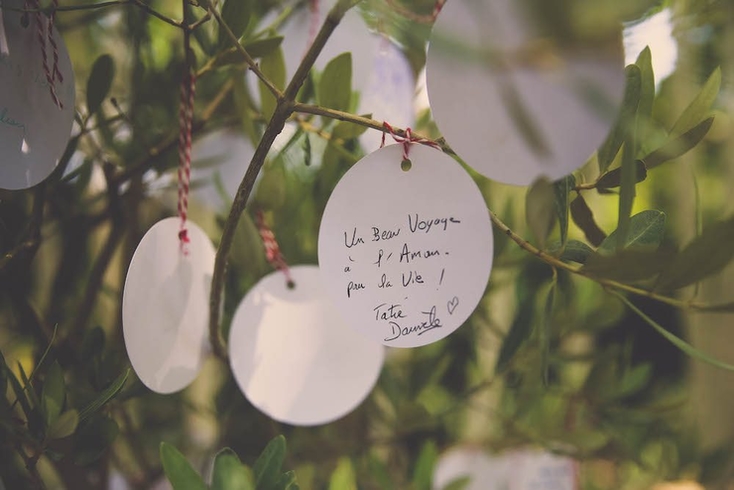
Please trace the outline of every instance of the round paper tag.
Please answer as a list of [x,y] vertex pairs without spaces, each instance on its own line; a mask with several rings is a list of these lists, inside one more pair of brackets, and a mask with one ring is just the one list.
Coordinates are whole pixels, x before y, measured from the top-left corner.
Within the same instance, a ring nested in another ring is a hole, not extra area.
[[337,185],[330,197],[323,215],[319,232],[318,255],[326,290],[338,306],[346,321],[369,337],[392,347],[417,347],[442,339],[458,328],[471,314],[483,295],[490,273],[493,254],[492,230],[485,201],[474,182],[458,163],[440,151],[414,144],[409,152],[413,167],[408,171],[401,170],[402,146],[391,145],[370,154],[353,166]]
[[582,166],[602,142],[615,118],[624,90],[623,56],[621,40],[603,48],[577,41],[571,49],[561,49],[542,36],[539,28],[530,21],[523,3],[512,0],[489,0],[482,2],[467,0],[452,0],[444,6],[433,29],[426,62],[428,94],[434,119],[449,144],[465,162],[486,176],[503,183],[528,185],[542,175],[555,180]]
[[189,241],[187,255],[181,254],[178,234],[181,221],[177,218],[167,218],[155,224],[144,236],[133,255],[125,281],[122,305],[122,319],[125,344],[132,366],[143,383],[153,391],[166,394],[181,390],[194,380],[208,351],[208,333],[209,293],[214,264],[215,251],[210,240],[200,228],[189,221],[187,225]]
[[[69,56],[63,41],[55,29],[52,36],[58,48],[58,67],[64,81],[55,80],[55,92],[64,107],[60,110],[53,101],[43,67],[42,52],[35,15],[29,15],[30,24],[26,27],[21,26],[21,13],[5,9],[1,15],[0,33],[0,116],[0,188],[13,190],[29,188],[44,180],[54,169],[63,153],[70,136],[74,115],[75,93],[74,77]],[[19,0],[2,2],[4,7],[23,8],[23,2]],[[53,58],[50,43],[45,43],[50,70],[53,66]]]
[[289,290],[283,273],[275,272],[262,279],[246,296],[238,308],[232,322],[229,340],[230,360],[235,379],[248,400],[261,411],[280,422],[304,426],[324,424],[344,416],[360,404],[372,389],[379,375],[384,359],[384,348],[379,344],[366,341],[351,329],[347,328],[322,291],[320,274],[317,266],[297,266],[290,269],[295,287]]
[[577,489],[577,463],[572,459],[546,452],[531,450],[526,450],[508,454],[509,463],[513,469],[510,489],[536,489],[573,490]]

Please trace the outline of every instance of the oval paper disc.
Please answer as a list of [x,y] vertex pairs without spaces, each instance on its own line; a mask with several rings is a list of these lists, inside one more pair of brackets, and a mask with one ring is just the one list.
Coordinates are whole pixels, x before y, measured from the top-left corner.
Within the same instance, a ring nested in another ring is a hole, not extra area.
[[409,152],[413,167],[407,172],[401,170],[402,146],[389,145],[368,155],[353,166],[336,186],[326,206],[320,226],[318,246],[319,261],[326,289],[347,322],[372,339],[392,347],[417,347],[442,339],[458,328],[471,314],[483,295],[490,273],[493,254],[492,229],[486,204],[476,185],[460,165],[440,151],[414,144]]
[[[53,101],[43,68],[41,45],[39,41],[35,14],[29,16],[30,23],[28,27],[21,27],[21,13],[5,9],[0,16],[4,29],[0,29],[0,121],[0,188],[13,190],[29,188],[41,182],[53,171],[63,153],[70,136],[74,116],[75,90],[74,76],[66,47],[57,30],[53,31],[54,39],[58,47],[58,67],[64,81],[55,80],[56,93],[64,108],[60,110]],[[2,3],[4,7],[23,8],[23,2],[17,0]],[[53,55],[48,41],[46,45],[49,67],[53,68]]]
[[207,235],[192,222],[188,221],[188,256],[180,253],[178,234],[181,221],[177,218],[167,218],[155,224],[144,236],[133,255],[125,281],[122,305],[122,319],[125,344],[132,366],[143,383],[150,389],[159,393],[171,393],[183,389],[196,378],[208,349],[208,335],[209,293],[214,264],[215,250]]
[[434,119],[449,144],[465,162],[486,176],[503,183],[528,185],[542,175],[555,180],[582,166],[602,143],[614,120],[624,91],[624,78],[621,36],[601,47],[576,41],[573,52],[556,48],[547,38],[543,38],[523,10],[525,3],[512,0],[452,0],[444,6],[433,29],[426,64],[427,89]]
[[290,269],[295,287],[289,290],[282,272],[275,272],[263,278],[246,296],[238,308],[232,322],[229,340],[230,360],[235,379],[248,400],[261,411],[274,419],[288,424],[305,426],[328,423],[345,415],[358,406],[372,389],[380,373],[384,358],[384,348],[379,344],[366,341],[353,330],[347,327],[323,292],[318,266],[297,266]]

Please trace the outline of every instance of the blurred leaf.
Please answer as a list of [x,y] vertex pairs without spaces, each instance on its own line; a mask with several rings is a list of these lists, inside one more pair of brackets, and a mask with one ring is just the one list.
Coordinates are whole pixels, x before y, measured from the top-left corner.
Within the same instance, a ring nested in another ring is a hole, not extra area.
[[[247,52],[253,59],[262,58],[272,53],[281,46],[283,40],[283,36],[273,36],[271,37],[248,41],[243,46]],[[247,62],[238,49],[233,47],[221,53],[215,60],[214,66],[218,67]]]
[[670,265],[673,258],[673,252],[658,250],[653,251],[649,250],[624,249],[611,256],[606,256],[595,254],[589,256],[583,268],[586,274],[596,277],[618,281],[633,282],[652,278]]
[[598,246],[603,242],[607,235],[599,228],[594,219],[593,214],[583,197],[579,194],[570,204],[570,208],[571,216],[574,222],[584,233],[588,241],[594,246]]
[[423,444],[423,445],[416,461],[413,474],[412,485],[412,490],[431,490],[433,477],[434,467],[438,458],[438,448],[432,439]]
[[553,325],[553,315],[555,303],[557,280],[557,274],[554,274],[553,279],[549,286],[545,301],[543,314],[539,328],[539,346],[541,353],[541,374],[544,385],[548,387],[549,381],[549,366],[550,344],[550,331]]
[[[609,189],[621,186],[621,179],[622,169],[621,167],[617,167],[600,176],[596,183],[596,189]],[[645,163],[640,160],[635,160],[635,184],[645,180],[647,176],[647,171]]]
[[81,422],[83,422],[96,412],[110,400],[118,394],[123,387],[129,375],[130,369],[128,368],[122,373],[104,390],[96,398],[80,411],[79,416]]
[[503,373],[509,366],[510,362],[519,349],[532,332],[532,307],[529,301],[518,305],[518,313],[502,343],[495,368],[495,373]]
[[335,57],[326,65],[320,79],[318,89],[319,102],[321,106],[328,108],[344,111],[348,111],[350,106],[352,81],[352,62],[351,53],[345,52]]
[[109,417],[101,414],[95,414],[86,423],[82,423],[80,418],[80,426],[75,436],[74,449],[74,463],[78,465],[87,465],[97,460],[112,443],[118,435],[119,428],[116,422]]
[[576,180],[573,175],[569,175],[553,183],[553,187],[555,198],[554,202],[556,215],[559,223],[561,248],[565,247],[567,240],[569,220],[569,210],[570,194],[572,190],[576,185]]
[[298,490],[299,488],[297,481],[295,472],[291,470],[281,474],[279,479],[275,486],[276,490]]
[[635,134],[628,132],[624,141],[620,180],[620,190],[618,212],[617,238],[616,249],[622,250],[627,240],[629,231],[631,214],[636,194],[636,183],[639,177],[636,171],[635,153],[637,152]]
[[280,475],[280,470],[285,459],[286,445],[286,440],[281,434],[270,441],[256,461],[253,468],[256,489],[260,490],[269,488],[276,484]]
[[650,169],[668,161],[679,157],[691,150],[701,142],[708,132],[713,124],[715,117],[711,116],[693,127],[679,136],[670,139],[661,146],[643,158],[646,167]]
[[649,317],[632,303],[622,294],[615,291],[610,291],[610,293],[617,297],[629,308],[665,338],[686,354],[691,357],[719,368],[734,372],[734,365],[728,364],[714,358],[706,354],[692,346],[688,343],[671,333]]
[[613,392],[617,398],[622,398],[636,394],[648,384],[652,378],[653,372],[653,367],[651,363],[643,363],[626,371],[621,380],[618,386],[614,388]]
[[398,408],[395,426],[405,433],[415,432],[432,428],[436,426],[437,422],[422,404],[413,401],[402,403]]
[[[262,57],[260,64],[260,68],[263,74],[277,87],[282,89],[285,84],[286,78],[286,70],[283,52],[282,48],[279,48]],[[261,113],[266,120],[270,120],[275,110],[277,102],[274,96],[266,86],[260,81],[258,81],[261,107]]]
[[49,368],[44,379],[41,398],[41,404],[47,428],[52,426],[61,413],[63,408],[66,396],[66,387],[63,373],[58,362],[54,362]]
[[517,90],[511,82],[500,83],[501,99],[512,121],[515,128],[523,138],[524,141],[536,156],[541,159],[549,157],[551,153],[549,146],[539,126],[537,125],[533,115],[531,115]]
[[48,429],[46,435],[49,440],[58,439],[70,436],[75,432],[79,422],[79,415],[76,409],[71,409],[58,416]]
[[652,115],[655,92],[655,81],[652,63],[651,49],[647,45],[639,54],[635,64],[640,70],[641,83],[640,84],[640,98],[637,112],[638,116],[642,116],[643,120],[643,124],[647,124]]
[[[559,257],[561,260],[568,261],[572,261],[581,264],[585,263],[589,255],[594,253],[593,249],[586,244],[582,242],[573,239],[568,241],[565,247]],[[548,253],[552,255],[558,256],[558,254],[561,250],[561,242],[554,242],[548,249]]]
[[[632,217],[630,221],[630,227],[626,242],[624,244],[624,248],[634,248],[638,247],[651,248],[657,248],[661,243],[664,236],[666,216],[663,212],[656,210],[645,210]],[[599,246],[598,253],[602,255],[609,255],[614,253],[617,243],[617,230],[614,230]]]
[[642,87],[641,73],[640,68],[634,65],[628,65],[625,69],[626,83],[625,92],[618,117],[607,138],[598,151],[598,157],[599,169],[601,174],[605,173],[608,168],[613,161],[631,129],[639,104],[641,95]]
[[540,248],[544,249],[546,240],[552,229],[555,217],[555,192],[553,184],[543,177],[534,182],[527,192],[526,197],[526,220],[531,231],[535,237]]
[[690,244],[681,251],[667,269],[662,272],[655,286],[655,290],[664,291],[674,290],[685,286],[693,284],[711,275],[721,271],[734,257],[734,247],[730,246],[734,239],[734,217],[705,228],[702,234],[694,239]]
[[[357,138],[367,131],[367,127],[356,124],[346,121],[339,121],[337,123],[332,131],[332,139],[348,140]],[[371,113],[366,115],[362,117],[372,118]]]
[[719,93],[721,82],[721,68],[716,68],[712,73],[704,84],[700,91],[674,124],[670,132],[672,138],[682,135],[701,123],[708,114]]
[[97,112],[110,90],[115,74],[115,67],[113,58],[107,54],[103,54],[97,58],[92,67],[90,75],[87,81],[86,94],[87,108],[90,115]]
[[27,394],[29,400],[34,408],[40,408],[40,402],[36,393],[21,363],[18,360],[17,365],[18,369],[24,389]]
[[346,457],[341,457],[338,461],[337,466],[330,478],[329,486],[329,490],[357,490],[356,476],[350,459]]
[[254,193],[253,206],[266,210],[276,210],[282,207],[285,203],[287,198],[286,193],[286,173],[282,159],[277,159],[266,162],[261,171],[261,176]]
[[199,475],[181,453],[172,445],[165,442],[161,442],[160,447],[160,455],[161,461],[165,474],[174,490],[206,490],[207,487]]
[[467,490],[472,481],[471,476],[463,476],[455,479],[450,482],[440,490]]
[[225,448],[216,455],[213,466],[211,490],[254,490],[253,476],[251,471],[244,465],[240,461],[236,454],[229,448]]
[[394,485],[389,470],[383,461],[379,457],[370,452],[368,464],[368,470],[370,477],[374,479],[378,487],[382,490],[394,490]]
[[[222,19],[227,25],[238,40],[244,33],[249,21],[251,6],[251,0],[224,0],[221,12]],[[218,41],[220,49],[229,46],[231,41],[225,29],[220,26]]]

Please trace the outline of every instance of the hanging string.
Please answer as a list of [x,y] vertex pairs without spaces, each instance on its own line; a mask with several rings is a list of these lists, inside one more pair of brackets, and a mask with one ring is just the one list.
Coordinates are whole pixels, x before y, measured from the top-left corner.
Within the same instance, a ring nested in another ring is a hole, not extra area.
[[[58,46],[53,36],[53,24],[55,20],[55,9],[50,18],[44,20],[44,16],[41,12],[40,4],[38,0],[25,0],[24,5],[25,11],[31,8],[35,10],[34,14],[37,32],[37,36],[41,51],[43,71],[48,85],[51,97],[54,103],[59,109],[63,109],[63,105],[56,93],[55,81],[63,82],[63,77],[58,67]],[[48,57],[46,51],[46,44],[47,38],[51,46],[53,59],[53,67],[49,68]],[[58,7],[58,0],[53,0],[54,7]]]
[[403,161],[409,160],[410,145],[414,143],[422,144],[440,150],[440,145],[432,140],[421,137],[418,137],[413,134],[411,128],[407,128],[404,132],[404,136],[397,134],[390,124],[386,122],[383,122],[383,126],[385,130],[382,135],[380,148],[384,147],[387,133],[391,135],[395,142],[402,145],[403,151],[402,157]]
[[179,120],[180,129],[179,140],[178,194],[178,214],[181,221],[178,235],[181,252],[185,255],[189,254],[187,246],[190,240],[188,236],[187,223],[188,202],[190,187],[191,161],[192,128],[196,75],[187,62],[187,70],[183,77],[181,85]]
[[256,213],[256,224],[262,241],[264,246],[267,260],[273,268],[282,272],[286,278],[288,287],[293,288],[295,284],[291,276],[289,268],[281,252],[277,241],[273,232],[265,223],[263,212],[259,210]]

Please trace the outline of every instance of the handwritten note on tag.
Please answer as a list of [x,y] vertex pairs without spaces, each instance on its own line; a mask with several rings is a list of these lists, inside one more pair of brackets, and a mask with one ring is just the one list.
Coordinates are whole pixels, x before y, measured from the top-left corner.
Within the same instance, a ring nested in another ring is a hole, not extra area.
[[575,490],[577,486],[577,463],[572,459],[546,452],[526,450],[508,454],[510,463],[515,470],[512,474],[512,489],[543,490]]
[[[63,153],[70,136],[74,116],[75,84],[70,59],[63,40],[54,29],[54,38],[58,47],[59,69],[63,76],[63,81],[56,80],[56,92],[63,105],[63,109],[59,109],[52,100],[42,63],[42,51],[38,41],[35,15],[29,15],[30,24],[26,27],[21,27],[21,13],[5,9],[2,16],[2,33],[0,47],[0,138],[0,188],[13,190],[29,188],[44,180],[54,169]],[[4,7],[23,8],[23,2],[19,0],[3,2]]]
[[128,270],[123,292],[122,317],[124,340],[131,363],[141,381],[151,390],[165,394],[178,391],[189,385],[197,376],[208,350],[208,331],[209,293],[214,264],[215,250],[206,234],[192,222],[188,221],[188,256],[180,252],[178,235],[180,222],[179,218],[167,218],[155,224],[145,235],[135,251]]
[[274,272],[262,279],[247,295],[239,306],[233,319],[229,337],[230,360],[235,379],[246,397],[261,411],[280,422],[305,426],[325,424],[345,415],[359,405],[372,389],[379,375],[384,359],[384,347],[378,343],[366,341],[352,329],[348,328],[324,293],[318,266],[297,266],[290,269],[295,288],[287,288],[285,276],[280,272]]
[[490,272],[493,252],[492,231],[486,204],[476,185],[458,163],[439,151],[415,144],[409,152],[413,167],[408,171],[401,170],[402,146],[392,145],[370,154],[355,164],[336,186],[326,206],[319,231],[318,255],[326,290],[341,312],[344,319],[368,337],[391,347],[417,347],[442,339],[458,328],[471,314],[483,295]]
[[624,88],[623,62],[621,36],[600,46],[599,41],[574,43],[574,50],[561,50],[533,20],[521,3],[514,0],[452,0],[444,6],[434,26],[426,62],[427,86],[431,109],[439,129],[449,144],[468,165],[490,178],[507,184],[528,185],[542,175],[555,180],[582,166],[602,142],[615,119]]

